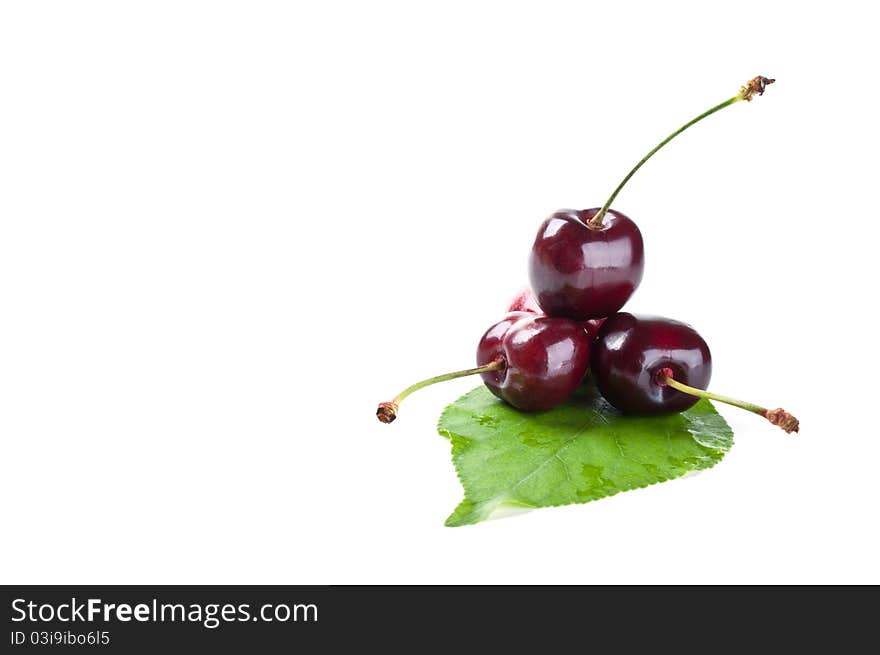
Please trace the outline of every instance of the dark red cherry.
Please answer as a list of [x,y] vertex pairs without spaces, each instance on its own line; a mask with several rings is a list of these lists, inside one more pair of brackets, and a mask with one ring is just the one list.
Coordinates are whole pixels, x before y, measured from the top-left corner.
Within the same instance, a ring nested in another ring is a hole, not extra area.
[[704,390],[708,387],[712,372],[711,354],[705,341],[690,325],[667,318],[619,313],[606,319],[592,345],[591,370],[597,387],[604,398],[623,413],[648,415],[683,411],[697,402],[698,398],[672,388],[666,381],[667,375],[680,383]]
[[644,268],[644,249],[641,233],[633,221],[619,211],[607,210],[600,226],[589,222],[601,209],[595,208],[584,210],[559,210],[544,221],[540,227],[532,248],[529,265],[531,287],[541,309],[550,316],[571,318],[578,320],[601,318],[618,311],[626,302],[641,282]]
[[[543,313],[535,298],[533,293],[530,288],[524,286],[510,302],[507,311],[512,312],[519,311],[535,313]],[[595,335],[605,319],[601,318],[598,319],[588,319],[581,322],[591,339]]]
[[609,403],[624,413],[649,415],[683,411],[695,404],[699,397],[735,406],[758,415],[789,433],[799,431],[799,420],[782,408],[770,409],[757,404],[717,394],[707,390],[712,368],[710,351],[705,341],[690,325],[667,318],[620,313],[609,317],[604,323],[592,344],[591,367],[593,378],[600,392]]
[[580,320],[605,317],[620,310],[641,282],[644,265],[643,241],[639,230],[631,220],[621,213],[610,209],[619,193],[636,172],[665,145],[692,126],[718,111],[741,101],[750,101],[757,95],[761,95],[774,79],[758,76],[745,84],[736,95],[709,109],[671,133],[645,155],[620,182],[601,208],[582,210],[561,210],[550,216],[540,227],[531,252],[530,265],[531,285],[540,306],[546,314]]
[[530,312],[511,312],[487,330],[478,344],[476,368],[452,372],[426,379],[409,386],[390,401],[379,404],[376,413],[379,420],[387,424],[395,420],[400,402],[410,394],[422,388],[447,380],[478,374],[492,393],[516,408],[525,411],[535,411],[549,409],[567,400],[583,380],[588,367],[590,351],[590,338],[581,323],[563,318],[553,318]]
[[483,381],[492,393],[520,410],[533,411],[550,409],[568,399],[583,379],[589,363],[590,340],[583,327],[575,321],[524,312],[514,312],[487,330],[480,341],[477,350],[477,365],[482,366],[498,360],[504,361],[505,367],[481,374]]

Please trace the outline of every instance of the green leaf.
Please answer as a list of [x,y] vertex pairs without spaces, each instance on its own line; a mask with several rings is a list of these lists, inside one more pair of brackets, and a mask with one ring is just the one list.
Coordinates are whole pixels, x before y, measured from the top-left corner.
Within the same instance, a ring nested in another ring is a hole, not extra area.
[[445,522],[448,527],[479,523],[501,507],[545,507],[587,502],[682,476],[689,471],[710,468],[720,461],[733,444],[733,431],[708,401],[702,400],[685,412],[657,417],[625,417],[608,405],[591,386],[585,385],[569,402],[552,410],[534,414],[524,414],[497,400],[483,385],[462,396],[443,410],[437,429],[451,440],[453,461],[466,497]]

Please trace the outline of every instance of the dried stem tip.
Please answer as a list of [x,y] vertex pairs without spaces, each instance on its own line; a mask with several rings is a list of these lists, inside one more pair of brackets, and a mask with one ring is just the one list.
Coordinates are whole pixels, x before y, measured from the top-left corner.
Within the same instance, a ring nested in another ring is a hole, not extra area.
[[762,95],[768,85],[773,83],[777,80],[771,78],[767,78],[762,76],[757,76],[746,83],[740,90],[740,94],[743,99],[750,102],[754,95]]
[[771,423],[778,426],[787,433],[795,432],[795,433],[799,432],[799,420],[783,409],[781,408],[771,410],[767,410],[765,416]]
[[378,420],[387,424],[393,422],[397,417],[398,404],[392,402],[381,402],[377,408],[376,413]]

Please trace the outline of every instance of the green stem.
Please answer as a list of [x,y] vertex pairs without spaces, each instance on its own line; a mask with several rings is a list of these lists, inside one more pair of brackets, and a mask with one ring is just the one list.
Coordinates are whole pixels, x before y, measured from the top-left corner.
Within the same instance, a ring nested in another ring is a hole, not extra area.
[[621,190],[631,178],[652,156],[673,139],[693,125],[707,117],[731,105],[743,100],[750,101],[755,94],[761,95],[766,85],[776,81],[759,75],[743,86],[738,94],[720,103],[691,120],[669,135],[643,157],[622,180],[602,207],[589,221],[589,225],[596,228],[601,227],[604,216]]
[[768,410],[761,406],[711,392],[686,385],[668,376],[665,377],[665,384],[685,393],[702,398],[717,401],[744,409],[762,416],[765,416]]
[[765,418],[775,425],[777,425],[787,432],[799,432],[799,423],[796,418],[781,408],[771,410],[755,404],[714,393],[687,385],[674,379],[672,370],[668,368],[660,369],[656,380],[662,385],[667,385],[681,392],[704,399],[713,400],[737,407],[756,414]]
[[416,383],[408,387],[398,394],[392,401],[380,403],[376,413],[379,420],[384,423],[389,423],[395,420],[400,402],[415,391],[434,384],[458,378],[500,370],[506,368],[506,361],[500,357],[491,362],[479,367],[447,373],[429,378]]

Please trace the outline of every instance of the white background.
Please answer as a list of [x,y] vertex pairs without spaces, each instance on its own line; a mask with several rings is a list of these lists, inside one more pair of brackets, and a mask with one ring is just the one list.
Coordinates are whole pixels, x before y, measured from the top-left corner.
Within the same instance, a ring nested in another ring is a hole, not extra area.
[[[728,3],[447,2],[8,2],[0,10],[0,577],[4,583],[742,583],[879,582],[877,500],[880,430],[877,425],[877,46],[872,11],[866,3]],[[646,276],[627,309],[672,316],[695,324],[714,350],[714,390],[794,411],[802,421],[802,434],[792,438],[750,414],[721,407],[736,433],[736,446],[717,469],[586,505],[546,509],[463,528],[442,527],[461,495],[446,441],[433,430],[441,407],[477,383],[463,379],[413,395],[391,427],[374,420],[375,405],[419,378],[472,364],[476,341],[526,279],[526,257],[539,222],[557,207],[598,207],[633,163],[674,127],[729,96],[756,73],[779,78],[763,98],[726,109],[673,142],[639,172],[614,205],[638,221],[646,241]]]

